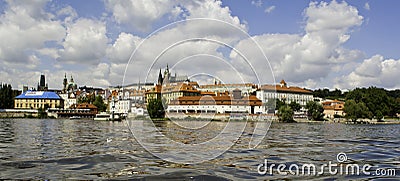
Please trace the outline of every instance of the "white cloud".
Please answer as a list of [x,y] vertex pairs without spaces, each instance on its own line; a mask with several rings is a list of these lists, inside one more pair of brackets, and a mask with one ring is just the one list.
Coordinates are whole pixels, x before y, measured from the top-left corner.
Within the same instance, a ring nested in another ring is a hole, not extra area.
[[106,35],[106,28],[105,23],[94,20],[88,19],[78,19],[74,24],[70,25],[67,29],[67,34],[65,40],[62,45],[63,45],[63,49],[60,50],[60,56],[59,60],[63,62],[78,63],[84,63],[95,64],[99,63],[104,56],[106,51],[108,41],[109,41]]
[[400,84],[398,80],[400,76],[400,72],[397,70],[400,70],[400,60],[389,59],[385,59],[382,55],[375,55],[368,59],[366,59],[360,64],[358,66],[355,70],[348,74],[344,76],[340,77],[336,79],[336,86],[339,87],[344,88],[367,87],[372,85],[375,86],[389,88],[400,88]]
[[[363,17],[359,15],[357,9],[344,2],[339,3],[335,1],[329,3],[324,2],[318,3],[312,2],[304,12],[306,22],[305,29],[305,34],[266,34],[253,37],[261,46],[269,60],[273,69],[275,75],[278,80],[283,79],[298,84],[319,86],[319,83],[330,82],[324,78],[327,78],[331,72],[337,71],[336,67],[355,60],[359,60],[363,55],[360,51],[345,49],[342,45],[349,40],[351,29],[362,24]],[[256,60],[256,65],[261,65],[267,63],[259,52],[257,54],[257,47],[252,46],[250,40],[243,40],[237,44],[236,48],[245,53],[253,60]]]
[[107,56],[112,62],[127,63],[131,55],[136,48],[136,47],[142,40],[141,38],[128,33],[122,32],[117,39],[113,45],[108,47],[107,52]]
[[329,3],[325,2],[316,3],[318,2],[311,2],[309,6],[305,11],[305,15],[307,19],[307,22],[305,30],[310,33],[316,31],[330,31],[334,32],[339,31],[341,32],[346,31],[350,28],[354,26],[358,26],[362,24],[363,20],[362,16],[358,15],[358,11],[356,8],[349,5],[344,1],[339,3],[335,1]]
[[58,20],[52,20],[53,15],[44,11],[44,7],[47,1],[31,1],[27,2],[23,1],[7,1],[8,5],[4,12],[0,17],[0,59],[1,61],[18,62],[27,62],[30,56],[34,55],[37,50],[45,47],[45,43],[50,42],[60,43],[65,33],[65,29]]
[[137,30],[142,31],[147,31],[151,30],[152,24],[161,18],[166,14],[170,13],[174,8],[174,0],[170,1],[162,0],[155,0],[151,1],[145,0],[127,0],[121,1],[109,0],[105,0],[105,3],[107,10],[111,11],[115,20],[121,24],[125,24]]
[[368,2],[366,2],[364,6],[364,9],[369,10],[370,10],[370,6]]
[[261,7],[263,3],[261,0],[252,0],[251,3],[251,4],[256,6],[257,7]]
[[276,6],[271,6],[267,7],[264,11],[265,13],[270,14],[274,9],[275,11]]

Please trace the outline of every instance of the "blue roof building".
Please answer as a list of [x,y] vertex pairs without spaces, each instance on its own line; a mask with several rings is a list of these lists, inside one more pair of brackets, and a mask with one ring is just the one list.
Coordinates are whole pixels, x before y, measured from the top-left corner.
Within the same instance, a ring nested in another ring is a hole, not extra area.
[[45,107],[51,108],[55,108],[62,107],[63,105],[63,100],[58,94],[54,92],[40,91],[28,91],[20,95],[15,98],[15,103],[14,108],[19,109],[30,109],[47,108]]
[[54,92],[36,91],[28,91],[16,97],[16,99],[61,99],[61,97],[57,94]]

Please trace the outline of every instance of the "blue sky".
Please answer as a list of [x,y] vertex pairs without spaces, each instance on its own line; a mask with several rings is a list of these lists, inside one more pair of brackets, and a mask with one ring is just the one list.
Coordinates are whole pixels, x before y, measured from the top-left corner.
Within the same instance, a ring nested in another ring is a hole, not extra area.
[[[261,83],[270,83],[272,73],[278,81],[283,78],[292,85],[310,88],[335,88],[350,89],[360,86],[364,87],[375,86],[391,89],[400,88],[400,82],[396,80],[400,75],[400,66],[398,24],[400,2],[395,0],[376,1],[360,0],[343,1],[267,0],[186,1],[178,0],[163,1],[135,0],[130,1],[90,0],[55,0],[19,1],[8,0],[0,2],[0,37],[3,41],[0,45],[0,82],[10,83],[19,89],[23,85],[36,86],[40,74],[45,73],[50,87],[60,89],[64,73],[73,75],[76,82],[80,85],[104,87],[121,84],[131,53],[137,48],[141,51],[132,58],[138,60],[128,65],[129,78],[126,82],[138,82],[139,78],[154,81],[152,74],[169,63],[177,73],[192,75],[207,74],[208,78],[201,77],[198,81],[205,83],[217,77],[226,82],[257,82],[251,70],[230,50],[209,42],[191,43],[170,51],[149,69],[153,59],[161,50],[181,39],[202,35],[222,41],[248,55],[255,70],[262,79]],[[269,60],[272,70],[263,70],[269,67],[264,58],[255,52],[255,44],[249,44],[251,39],[219,24],[202,22],[201,26],[191,23],[182,23],[163,29],[140,45],[150,33],[173,22],[193,18],[208,18],[221,20],[244,30],[259,44]],[[180,60],[198,54],[207,54],[226,59],[225,64],[219,64],[214,61],[204,64],[205,60],[197,57],[192,59],[190,64],[178,64]],[[149,78],[145,70],[151,72]],[[235,69],[226,68],[228,64]],[[232,79],[239,76],[243,79]]]

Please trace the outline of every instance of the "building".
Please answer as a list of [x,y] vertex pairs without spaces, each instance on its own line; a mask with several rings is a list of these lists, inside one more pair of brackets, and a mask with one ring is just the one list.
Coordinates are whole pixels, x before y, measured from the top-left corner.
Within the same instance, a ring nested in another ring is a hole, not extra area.
[[167,85],[161,87],[161,94],[162,98],[165,102],[165,103],[169,104],[171,100],[173,100],[179,97],[195,96],[199,96],[201,95],[199,90],[197,90],[198,86],[197,82],[180,82],[178,83],[171,83]]
[[199,90],[203,92],[212,92],[216,94],[219,93],[223,92],[227,92],[232,93],[233,90],[237,89],[241,91],[243,97],[244,96],[253,95],[256,91],[258,87],[257,86],[257,85],[251,83],[235,84],[220,84],[216,82],[214,84],[204,85],[200,85],[198,89]]
[[73,78],[71,74],[71,77],[69,82],[68,82],[66,74],[65,75],[63,81],[63,86],[62,93],[70,93],[74,92],[78,90],[77,84],[75,83]]
[[62,93],[58,95],[63,99],[64,105],[64,109],[67,109],[71,107],[72,105],[77,104],[77,98],[79,91],[75,91],[77,92],[66,93]]
[[269,99],[270,100],[274,100],[278,99],[285,102],[289,104],[292,102],[296,102],[300,104],[302,106],[306,106],[307,102],[312,101],[314,100],[313,96],[312,91],[303,88],[297,87],[289,87],[283,79],[278,85],[262,85],[259,90],[256,91],[256,95],[258,99],[262,100],[263,103],[267,103]]
[[63,99],[58,95],[54,92],[40,91],[28,91],[16,97],[15,100],[14,108],[17,109],[30,109],[49,108],[59,108],[63,107]]
[[45,80],[45,75],[41,74],[39,84],[38,82],[37,89],[35,90],[40,91],[48,91],[48,85]]
[[93,118],[98,112],[98,110],[96,106],[92,104],[84,103],[80,103],[82,104],[74,104],[72,105],[68,108],[67,109],[53,108],[48,109],[48,114],[49,116],[53,116],[57,118],[67,118],[75,116],[78,116],[82,118]]
[[164,72],[164,76],[162,77],[161,73],[161,69],[160,69],[158,81],[158,84],[162,85],[163,84],[175,83],[184,82],[190,82],[188,76],[178,76],[176,73],[173,75],[172,76],[167,63],[167,66]]
[[250,115],[253,114],[265,114],[265,109],[262,104],[262,101],[253,95],[247,96],[241,96],[241,92],[237,89],[232,95],[212,96],[188,96],[180,97],[171,101],[168,105],[167,113],[173,113],[196,114],[212,113],[215,114],[229,114],[233,113],[246,114]]
[[325,117],[328,118],[332,119],[335,118],[335,115],[338,116],[342,117],[345,116],[344,107],[345,102],[336,100],[330,100],[322,102],[322,103],[324,110]]

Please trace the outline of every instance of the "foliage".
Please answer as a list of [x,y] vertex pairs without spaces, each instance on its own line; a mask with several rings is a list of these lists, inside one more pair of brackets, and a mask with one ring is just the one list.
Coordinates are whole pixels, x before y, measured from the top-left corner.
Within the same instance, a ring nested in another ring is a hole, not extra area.
[[159,98],[157,99],[150,99],[148,103],[147,108],[149,116],[153,119],[154,118],[164,118],[165,114],[165,110],[164,109],[162,100]]
[[328,89],[318,89],[313,91],[313,96],[316,97],[323,98],[323,99],[327,98],[332,99],[343,99],[345,96],[343,92],[342,94],[342,91],[338,89],[336,89],[332,91],[331,91]]
[[278,110],[283,106],[287,105],[285,103],[285,102],[278,99],[276,99],[276,104],[274,105],[276,105],[275,109]]
[[382,120],[383,116],[382,112],[381,112],[378,110],[376,114],[376,118],[378,121]]
[[267,112],[270,113],[274,113],[276,109],[276,101],[277,100],[273,99],[270,98],[265,104],[264,102],[264,106],[267,108]]
[[289,107],[291,106],[285,105],[283,106],[281,106],[278,110],[278,118],[280,122],[294,122],[293,115],[294,117],[294,111]]
[[107,105],[103,102],[103,98],[102,97],[98,95],[99,96],[96,96],[94,101],[93,104],[94,105],[97,107],[99,112],[103,112],[106,111],[107,107]]
[[381,88],[371,87],[367,88],[357,88],[349,92],[346,96],[346,102],[349,100],[353,100],[357,103],[363,102],[362,103],[367,107],[369,111],[372,116],[368,116],[370,117],[374,116],[375,117],[381,117],[380,114],[390,116],[395,116],[399,111],[400,105],[400,101],[398,101],[396,96],[398,96],[399,92],[400,91],[388,91]]
[[358,103],[354,100],[347,100],[345,103],[344,110],[346,113],[346,117],[354,122],[356,122],[358,118],[372,118],[372,114],[369,110],[367,106],[362,102],[358,102]]
[[38,113],[37,118],[42,119],[48,118],[48,115],[46,111],[50,106],[47,104],[45,104],[43,109],[42,107],[38,108]]
[[293,103],[292,101],[289,105],[293,111],[300,111],[301,107],[302,106],[298,103],[293,101]]
[[77,102],[77,103],[81,104],[79,103],[83,103],[94,104],[94,103],[96,99],[95,95],[93,94],[88,94],[90,95],[82,96],[78,97]]
[[17,94],[17,91],[13,91],[12,88],[13,87],[9,84],[1,84],[0,87],[0,109],[10,109],[14,108],[14,99]]
[[311,101],[306,104],[307,113],[309,118],[309,119],[313,120],[318,121],[324,120],[324,115],[323,110],[324,112],[323,106],[317,102],[313,101]]

